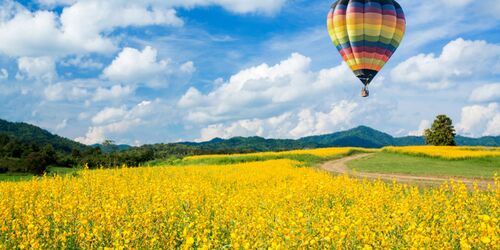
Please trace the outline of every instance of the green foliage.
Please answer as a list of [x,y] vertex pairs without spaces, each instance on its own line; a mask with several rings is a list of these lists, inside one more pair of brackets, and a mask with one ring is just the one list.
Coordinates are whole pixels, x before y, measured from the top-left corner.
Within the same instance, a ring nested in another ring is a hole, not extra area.
[[0,182],[3,181],[17,182],[18,181],[26,181],[32,179],[33,177],[32,175],[20,173],[8,173],[6,174],[0,174]]
[[27,171],[35,175],[42,176],[45,172],[49,164],[49,156],[48,156],[41,152],[33,152],[28,155],[27,158],[28,163],[27,168],[28,166]]
[[[268,139],[257,137],[251,137],[247,138],[239,137],[228,139],[215,139],[211,141],[199,143],[183,143],[183,144],[195,147],[211,154],[234,151],[247,152],[256,152],[283,151],[299,149],[323,148],[328,147],[348,147],[379,148],[387,146],[400,146],[425,145],[425,139],[422,137],[411,136],[403,137],[394,137],[388,134],[363,126],[349,130],[325,135],[314,136],[293,140]],[[500,146],[500,136],[495,137],[472,138],[462,137],[456,137],[457,144],[463,146],[477,146],[481,145],[488,146]]]
[[48,165],[52,164],[57,162],[57,154],[50,144],[46,145],[41,148],[34,144],[24,143],[4,134],[0,134],[0,173],[15,172],[20,172],[29,173],[37,175],[43,175]]
[[381,148],[388,145],[396,145],[395,139],[391,135],[373,129],[365,126],[362,126],[349,130],[326,135],[306,137],[298,140],[304,142],[311,143],[315,143],[323,147],[353,147],[376,148]]
[[455,137],[456,135],[452,120],[445,115],[439,115],[434,122],[430,129],[425,130],[425,139],[427,144],[437,146],[456,146]]
[[414,175],[429,175],[444,176],[467,177],[473,177],[492,178],[495,173],[500,173],[500,157],[479,158],[462,160],[447,160],[421,156],[415,156],[403,154],[387,152],[381,152],[365,158],[352,161],[347,163],[348,167],[357,171],[363,172],[384,173],[394,173]]
[[[395,138],[385,133],[363,126],[346,131],[325,135],[308,137],[296,140],[267,139],[259,137],[238,137],[226,140],[218,139],[201,143],[183,143],[147,145],[139,147],[133,147],[126,145],[115,145],[113,141],[107,141],[102,145],[87,146],[50,133],[35,126],[23,123],[12,123],[0,119],[0,174],[6,172],[6,174],[21,173],[41,174],[47,166],[54,165],[65,167],[81,167],[87,165],[91,168],[130,166],[141,166],[147,164],[170,162],[178,163],[184,157],[194,155],[246,153],[332,147],[354,146],[369,148],[378,148],[386,146],[423,145],[425,140],[421,137],[409,137]],[[476,139],[457,136],[456,140],[459,145],[473,145],[500,146],[500,137],[487,137]],[[239,162],[252,159],[234,159],[229,161]],[[298,159],[305,162],[315,162],[311,159]]]
[[71,153],[73,149],[77,149],[82,151],[89,147],[84,145],[60,136],[54,135],[47,131],[35,126],[29,124],[23,123],[14,123],[3,120],[0,119],[0,133],[1,133],[10,137],[21,143],[32,144],[38,147],[42,147],[48,144],[52,145],[52,146],[56,152],[65,153]]

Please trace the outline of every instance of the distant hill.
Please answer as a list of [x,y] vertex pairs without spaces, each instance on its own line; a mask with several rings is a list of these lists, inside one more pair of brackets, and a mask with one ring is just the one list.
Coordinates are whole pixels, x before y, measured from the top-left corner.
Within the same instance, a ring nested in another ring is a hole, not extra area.
[[316,148],[320,146],[319,144],[312,142],[304,142],[296,140],[286,139],[267,139],[260,137],[236,137],[229,139],[225,140],[225,139],[216,138],[210,141],[198,143],[190,142],[179,143],[182,144],[196,147],[204,151],[211,151],[216,152],[225,151],[252,152],[279,151],[295,149],[310,148]]
[[[229,139],[223,139],[217,138],[207,142],[196,143],[188,142],[182,144],[197,147],[201,149],[224,150],[226,149],[263,152],[266,151],[276,151],[311,148],[336,147],[350,147],[381,148],[387,146],[397,146],[426,145],[423,137],[410,136],[404,137],[394,137],[386,133],[365,126],[361,126],[356,128],[330,134],[306,137],[295,140],[285,139],[267,139],[259,137],[237,137]],[[456,141],[459,146],[500,146],[500,136],[494,137],[470,138],[461,136],[457,136]]]
[[[267,139],[260,137],[236,137],[229,139],[223,139],[217,138],[210,141],[198,143],[192,142],[175,143],[178,144],[191,146],[201,152],[254,152],[277,151],[300,149],[332,147],[354,147],[377,148],[388,146],[424,145],[424,138],[415,136],[399,137],[394,137],[386,133],[364,126],[359,127],[330,134],[306,137],[295,140],[291,139]],[[15,123],[6,121],[0,119],[0,134],[6,134],[19,141],[42,146],[49,144],[57,151],[71,153],[73,149],[83,151],[90,148],[90,147],[71,140],[53,134],[36,126],[25,123]],[[500,136],[492,137],[470,138],[457,135],[456,140],[457,144],[463,146],[500,146]],[[115,145],[117,151],[126,151],[134,148],[128,145]],[[99,144],[91,146],[92,147],[99,147],[105,153],[113,151],[113,149]]]
[[457,136],[456,139],[455,139],[458,145],[467,146],[483,146],[496,147],[500,146],[500,136],[495,136],[497,137],[490,136],[478,138],[470,138],[461,136]]
[[67,153],[71,153],[75,149],[82,151],[89,148],[87,146],[74,141],[51,133],[45,130],[30,124],[24,123],[16,123],[10,122],[0,119],[0,133],[5,134],[21,142],[26,143],[33,144],[42,147],[47,144],[50,144],[57,151]]
[[396,143],[394,138],[390,135],[373,129],[365,126],[361,126],[354,129],[338,132],[331,134],[307,137],[296,140],[302,142],[315,143],[323,147],[355,147],[376,148],[380,148],[389,145],[395,145]]

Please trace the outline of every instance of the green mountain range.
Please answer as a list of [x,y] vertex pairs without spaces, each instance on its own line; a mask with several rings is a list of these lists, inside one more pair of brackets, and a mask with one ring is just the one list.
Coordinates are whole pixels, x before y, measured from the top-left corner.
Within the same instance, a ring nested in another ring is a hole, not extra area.
[[[269,151],[288,150],[310,148],[337,147],[354,147],[377,148],[388,146],[398,146],[425,145],[424,138],[415,136],[399,137],[394,137],[386,133],[365,126],[361,126],[356,128],[330,134],[306,137],[295,140],[285,139],[267,139],[259,137],[237,137],[229,139],[223,139],[217,138],[207,142],[197,143],[187,142],[183,144],[201,148],[202,149],[220,150],[229,149],[236,149],[250,151]],[[493,137],[471,138],[460,136],[456,136],[456,143],[461,146],[500,146],[500,136]]]
[[[236,137],[229,139],[223,139],[217,138],[207,142],[196,143],[192,142],[178,143],[199,149],[203,152],[232,152],[236,151],[243,152],[251,152],[278,151],[311,148],[334,147],[355,147],[378,148],[390,146],[424,145],[424,138],[412,136],[402,137],[394,137],[386,133],[364,126],[360,126],[346,131],[342,131],[330,134],[306,137],[294,140],[292,139],[267,139],[260,137]],[[0,119],[0,133],[5,134],[21,142],[26,143],[34,144],[42,147],[48,144],[52,145],[55,150],[61,152],[70,153],[75,149],[81,151],[88,150],[89,146],[84,145],[66,138],[51,133],[36,126],[25,123],[15,123],[6,121]],[[500,146],[500,136],[493,136],[477,138],[472,138],[457,136],[456,139],[457,144],[463,146]],[[124,151],[134,148],[127,145],[118,145],[118,151]],[[106,152],[111,150],[101,145],[95,145],[92,147],[99,147]]]

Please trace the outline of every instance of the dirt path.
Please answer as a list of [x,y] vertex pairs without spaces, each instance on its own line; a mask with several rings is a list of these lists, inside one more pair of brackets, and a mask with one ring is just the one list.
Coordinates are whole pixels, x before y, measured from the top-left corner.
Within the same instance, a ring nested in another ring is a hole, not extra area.
[[337,174],[345,174],[356,177],[360,178],[375,179],[379,179],[388,181],[392,181],[394,180],[398,182],[419,184],[435,186],[440,184],[451,179],[462,182],[469,188],[473,187],[474,183],[477,183],[478,186],[482,188],[487,188],[489,185],[494,186],[494,181],[486,180],[463,178],[446,177],[432,176],[417,176],[401,174],[386,174],[378,173],[354,172],[349,169],[345,164],[350,161],[367,157],[374,154],[370,153],[368,154],[359,154],[327,162],[322,165],[321,164],[321,168],[326,171]]

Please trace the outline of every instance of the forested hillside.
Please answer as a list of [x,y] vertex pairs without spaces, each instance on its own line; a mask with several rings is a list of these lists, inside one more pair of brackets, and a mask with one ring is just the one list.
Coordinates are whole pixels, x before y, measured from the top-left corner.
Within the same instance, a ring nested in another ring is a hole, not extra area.
[[25,123],[16,123],[10,122],[0,119],[0,133],[7,135],[21,142],[36,145],[42,147],[48,144],[52,145],[54,150],[63,152],[70,153],[74,150],[84,151],[90,147],[87,146],[74,141],[51,133],[46,130],[40,128],[36,126]]
[[[279,151],[302,149],[334,147],[349,147],[380,148],[388,146],[424,145],[424,139],[420,137],[404,137],[396,138],[388,134],[365,126],[361,126],[350,130],[324,135],[306,137],[297,140],[287,139],[267,139],[259,137],[237,137],[229,139],[221,139],[217,138],[207,142],[196,143],[190,142],[147,145],[139,147],[133,147],[126,145],[100,144],[91,146],[87,146],[59,136],[32,125],[24,123],[14,123],[0,120],[0,172],[25,172],[37,174],[42,174],[48,165],[54,165],[64,167],[86,166],[91,168],[106,167],[115,167],[124,165],[131,166],[140,166],[150,161],[170,159],[174,160],[187,156],[205,154],[222,154]],[[458,145],[483,146],[500,146],[500,137],[469,138],[457,136],[456,140]]]

